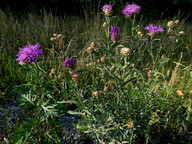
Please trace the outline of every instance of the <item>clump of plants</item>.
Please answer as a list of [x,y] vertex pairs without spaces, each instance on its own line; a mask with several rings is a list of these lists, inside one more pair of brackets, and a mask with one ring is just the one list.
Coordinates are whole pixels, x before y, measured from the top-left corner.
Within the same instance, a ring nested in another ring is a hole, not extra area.
[[[19,70],[26,75],[25,82],[27,83],[15,87],[14,91],[20,95],[19,101],[25,107],[26,111],[32,111],[27,115],[30,119],[24,121],[21,125],[17,127],[9,140],[12,143],[60,143],[64,142],[71,143],[89,142],[106,144],[104,143],[190,143],[191,139],[191,101],[190,79],[186,80],[186,85],[179,89],[178,84],[180,84],[179,79],[187,77],[192,69],[191,65],[185,66],[181,64],[186,49],[185,32],[179,29],[179,20],[168,21],[167,26],[163,26],[156,24],[147,24],[143,27],[137,22],[137,18],[142,9],[138,4],[127,4],[122,12],[127,24],[123,29],[118,17],[113,14],[113,5],[108,5],[102,6],[102,13],[105,18],[103,25],[103,37],[97,39],[90,43],[82,53],[81,57],[66,53],[62,49],[64,37],[62,34],[55,34],[51,37],[52,47],[46,49],[40,46],[40,42],[35,45],[31,44],[19,49],[16,61],[20,63]],[[75,115],[79,115],[78,120],[70,125],[81,132],[80,137],[74,141],[66,138],[62,139],[63,135],[60,117],[66,114]]]

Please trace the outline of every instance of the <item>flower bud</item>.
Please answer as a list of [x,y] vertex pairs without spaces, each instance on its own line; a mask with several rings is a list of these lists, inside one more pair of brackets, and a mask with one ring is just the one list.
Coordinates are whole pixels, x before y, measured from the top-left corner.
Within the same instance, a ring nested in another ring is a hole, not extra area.
[[59,38],[63,38],[63,35],[62,34],[58,34],[57,38],[58,37]]
[[88,47],[86,51],[87,51],[88,54],[93,54],[94,52],[94,48],[92,47]]
[[107,22],[104,22],[103,25],[104,28],[107,28],[108,26]]
[[180,23],[180,21],[179,20],[175,20],[174,22],[176,25]]
[[72,74],[72,79],[74,82],[78,82],[80,78],[80,75],[76,73]]
[[123,47],[125,48],[122,48],[120,52],[122,55],[127,56],[131,54],[131,52],[130,48]]
[[153,76],[153,73],[150,69],[147,73],[147,77],[150,78]]
[[91,94],[94,96],[101,96],[102,94],[102,93],[98,91],[95,91]]
[[185,34],[185,32],[183,31],[181,31],[177,34],[180,36],[184,36]]
[[51,37],[50,39],[51,41],[55,41],[57,39],[55,37]]
[[125,125],[129,128],[133,128],[134,127],[134,123],[131,121],[132,122],[129,122]]
[[86,117],[87,115],[87,113],[85,112],[81,114],[83,115],[82,116]]
[[167,23],[167,27],[170,28],[173,26],[174,26],[175,22],[174,24],[174,21],[170,21]]
[[57,37],[59,35],[57,34],[53,34],[54,37]]
[[178,96],[183,96],[184,95],[181,90],[177,90],[176,92]]
[[104,87],[104,92],[108,92],[109,91],[109,87],[105,86]]
[[101,57],[100,61],[101,59],[101,62],[103,62],[107,61],[106,57]]
[[90,45],[91,48],[94,48],[95,46],[95,42],[92,42]]

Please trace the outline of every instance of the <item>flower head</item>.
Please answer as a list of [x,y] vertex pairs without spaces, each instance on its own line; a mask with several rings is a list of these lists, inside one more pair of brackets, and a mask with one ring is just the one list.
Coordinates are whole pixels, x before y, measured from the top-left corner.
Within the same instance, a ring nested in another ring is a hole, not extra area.
[[37,43],[38,44],[26,46],[22,48],[20,48],[19,53],[15,56],[19,57],[15,60],[18,61],[21,63],[30,63],[35,62],[40,59],[39,56],[43,55],[42,49],[40,49],[40,45]]
[[163,32],[164,30],[162,27],[158,26],[159,27],[152,25],[154,24],[151,24],[147,26],[143,29],[150,31],[149,32],[149,34],[152,36],[159,32]]
[[64,62],[64,66],[67,68],[72,69],[72,70],[76,68],[76,61],[71,58],[66,58]]
[[131,54],[131,52],[130,48],[123,47],[125,48],[122,48],[120,52],[122,55],[127,56]]
[[123,14],[129,17],[140,12],[141,8],[139,5],[135,4],[130,4],[126,5],[126,7],[122,10],[122,14]]
[[115,26],[111,26],[111,31],[110,32],[111,36],[111,40],[114,42],[116,42],[119,30],[119,28]]
[[102,8],[103,13],[104,12],[106,16],[111,16],[113,12],[112,7],[114,5],[106,5],[108,4],[104,5]]

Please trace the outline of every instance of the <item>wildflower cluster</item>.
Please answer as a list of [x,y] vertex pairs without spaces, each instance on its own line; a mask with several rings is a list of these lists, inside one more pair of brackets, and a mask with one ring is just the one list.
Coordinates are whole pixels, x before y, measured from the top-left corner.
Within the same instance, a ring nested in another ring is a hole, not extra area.
[[38,62],[36,61],[40,60],[40,56],[44,55],[43,54],[42,48],[41,50],[40,48],[41,46],[37,43],[38,44],[26,46],[22,48],[20,48],[19,53],[15,56],[19,57],[15,60],[18,61],[21,63],[27,63]]

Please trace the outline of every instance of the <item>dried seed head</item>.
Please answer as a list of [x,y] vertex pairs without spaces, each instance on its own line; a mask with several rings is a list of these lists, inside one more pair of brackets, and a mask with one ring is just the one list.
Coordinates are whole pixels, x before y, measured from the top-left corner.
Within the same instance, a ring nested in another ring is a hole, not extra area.
[[129,128],[133,128],[134,127],[134,123],[131,121],[132,122],[129,122],[125,125]]
[[180,36],[184,36],[185,34],[185,32],[183,31],[181,31],[177,34]]
[[107,61],[107,58],[105,57],[101,57],[100,61],[101,59],[101,62],[103,62]]
[[57,34],[53,34],[54,37],[57,37],[59,35]]
[[108,92],[109,91],[109,87],[105,86],[104,87],[104,92]]
[[55,69],[53,69],[55,68],[51,69],[51,73],[55,73]]
[[52,78],[55,76],[55,73],[49,73],[49,77]]
[[184,95],[182,91],[181,90],[177,90],[176,92],[178,96],[183,96]]
[[78,82],[80,78],[80,75],[76,73],[72,74],[72,79],[74,82]]
[[57,39],[55,37],[51,37],[50,39],[51,41],[55,41]]
[[140,25],[137,25],[136,28],[137,29],[139,30],[141,27]]
[[91,48],[94,48],[96,46],[95,42],[92,42],[90,45]]
[[99,59],[98,58],[97,63],[101,63],[101,60]]
[[168,29],[169,28],[173,27],[175,23],[173,22],[175,21],[169,21],[167,24]]
[[102,94],[102,93],[98,91],[95,91],[91,94],[94,96],[101,96]]
[[115,69],[116,68],[113,64],[113,66],[111,66],[111,69]]
[[129,66],[134,67],[135,67],[135,64],[132,64]]
[[118,78],[121,79],[123,77],[120,75],[118,75]]
[[122,55],[127,56],[131,54],[131,52],[130,48],[123,47],[125,48],[122,48],[120,52]]
[[87,113],[85,112],[81,114],[83,115],[82,116],[86,117],[87,115]]
[[63,35],[62,34],[58,34],[57,38],[58,37],[59,38],[63,38]]
[[147,77],[150,78],[153,76],[153,73],[150,69],[147,73]]
[[174,22],[176,25],[180,23],[180,21],[179,20],[175,20]]
[[88,47],[86,51],[87,51],[88,54],[93,54],[94,52],[94,48],[92,47]]
[[107,28],[108,26],[107,22],[104,22],[103,25],[104,28]]

